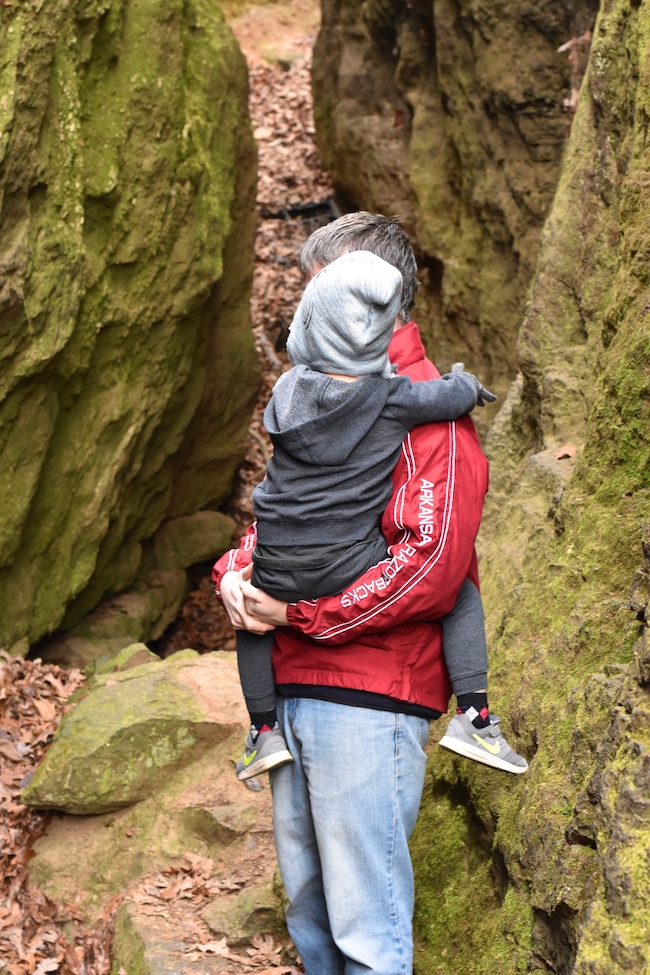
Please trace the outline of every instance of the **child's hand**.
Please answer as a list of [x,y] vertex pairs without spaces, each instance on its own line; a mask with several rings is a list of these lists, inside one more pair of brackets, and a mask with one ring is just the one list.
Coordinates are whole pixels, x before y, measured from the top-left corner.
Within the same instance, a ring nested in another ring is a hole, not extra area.
[[493,402],[497,399],[496,395],[485,388],[477,377],[472,374],[465,371],[463,362],[457,362],[452,365],[451,373],[462,373],[472,379],[475,385],[477,394],[477,405],[482,407],[488,402]]

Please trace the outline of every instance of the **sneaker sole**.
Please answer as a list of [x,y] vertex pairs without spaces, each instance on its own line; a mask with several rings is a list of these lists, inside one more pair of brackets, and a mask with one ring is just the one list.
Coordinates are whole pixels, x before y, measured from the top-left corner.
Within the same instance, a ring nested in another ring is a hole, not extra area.
[[243,780],[254,777],[280,765],[293,761],[293,757],[289,751],[285,749],[284,750],[276,752],[265,758],[253,763],[247,768],[242,769],[238,774],[238,779]]
[[493,756],[484,751],[480,751],[476,748],[457,739],[446,735],[440,740],[439,745],[464,757],[500,770],[515,774],[522,774],[528,770],[528,765],[521,767],[505,761],[497,756]]

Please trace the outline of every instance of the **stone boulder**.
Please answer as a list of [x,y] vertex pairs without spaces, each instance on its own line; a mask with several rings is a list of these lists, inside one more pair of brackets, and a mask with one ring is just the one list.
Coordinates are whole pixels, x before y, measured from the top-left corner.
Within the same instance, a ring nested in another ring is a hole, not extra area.
[[76,0],[5,4],[0,24],[0,295],[2,376],[0,390],[0,644],[20,654],[44,635],[76,625],[102,598],[131,586],[141,570],[144,550],[161,525],[223,501],[241,457],[259,380],[248,309],[252,273],[256,153],[248,116],[246,65],[217,5],[206,0]]
[[[272,836],[270,790],[260,781],[255,792],[237,779],[233,766],[240,755],[248,724],[233,654],[219,653],[199,656],[189,649],[162,661],[141,644],[135,644],[111,659],[95,663],[95,675],[74,696],[75,711],[70,713],[31,786],[22,795],[28,802],[70,810],[48,817],[45,834],[35,842],[29,877],[56,905],[72,904],[85,921],[96,922],[116,895],[126,897],[117,919],[113,955],[116,971],[121,963],[129,973],[136,970],[135,955],[148,963],[137,971],[158,972],[164,963],[174,972],[174,952],[187,950],[188,902],[159,888],[161,871],[171,888],[177,881],[199,876],[207,885],[195,910],[220,907],[232,918],[229,907],[238,903],[240,923],[255,915],[263,932],[281,923],[282,897],[274,878],[277,868]],[[240,906],[248,899],[251,905],[248,915]],[[125,717],[130,711],[131,731]],[[226,880],[236,875],[234,886]]]
[[39,655],[44,661],[66,666],[84,668],[97,659],[114,655],[135,641],[157,640],[177,617],[188,588],[188,578],[184,568],[203,561],[214,560],[229,547],[235,528],[233,519],[219,512],[205,510],[167,521],[142,548],[142,558],[137,578],[129,590],[105,599],[83,619],[69,630],[39,644]]
[[214,560],[229,548],[236,528],[233,519],[217,511],[206,510],[165,522],[156,533],[154,541],[154,556],[156,567],[162,570],[188,567],[194,564],[208,560]]
[[90,690],[63,720],[54,739],[32,781],[22,794],[23,803],[41,808],[52,808],[79,815],[100,814],[131,805],[162,791],[166,782],[174,772],[192,763],[233,734],[235,727],[223,719],[224,697],[219,678],[222,664],[210,655],[200,656],[193,651],[187,650],[155,663],[150,661],[119,671],[95,675]]
[[187,575],[182,569],[165,571],[153,570],[130,590],[104,600],[79,623],[68,631],[39,644],[39,656],[46,662],[55,663],[61,666],[84,668],[96,660],[115,655],[135,642],[158,639],[177,616],[188,588]]
[[247,941],[256,933],[262,931],[276,933],[284,930],[284,917],[282,907],[282,887],[278,877],[268,878],[265,884],[259,884],[251,888],[245,888],[233,897],[228,899],[217,900],[202,912],[201,917],[217,937],[225,937],[229,943],[235,944]]

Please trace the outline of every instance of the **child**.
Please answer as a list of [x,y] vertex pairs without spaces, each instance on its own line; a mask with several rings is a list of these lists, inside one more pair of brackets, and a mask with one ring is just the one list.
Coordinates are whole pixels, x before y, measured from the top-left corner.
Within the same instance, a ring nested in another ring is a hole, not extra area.
[[[280,377],[265,413],[265,424],[275,446],[265,479],[252,494],[257,521],[257,546],[253,555],[253,584],[287,603],[340,592],[364,571],[387,558],[386,545],[378,524],[391,493],[391,474],[406,433],[420,423],[456,419],[493,397],[473,375],[455,369],[442,379],[412,384],[410,378],[395,376],[386,354],[400,305],[402,279],[398,270],[368,251],[354,251],[330,263],[309,282],[292,324],[287,349],[294,368]],[[238,665],[252,725],[237,772],[241,780],[292,760],[276,721],[274,684],[271,662],[272,633],[263,636],[237,631]],[[471,697],[460,736],[447,747],[514,772],[526,771],[526,761],[511,750],[488,715],[486,691]],[[484,638],[482,607],[478,590],[470,583],[462,589],[455,608],[443,621],[444,644],[453,644]],[[465,738],[485,738],[485,758],[462,750]],[[500,739],[499,749],[489,740]],[[492,757],[498,750],[500,765]]]

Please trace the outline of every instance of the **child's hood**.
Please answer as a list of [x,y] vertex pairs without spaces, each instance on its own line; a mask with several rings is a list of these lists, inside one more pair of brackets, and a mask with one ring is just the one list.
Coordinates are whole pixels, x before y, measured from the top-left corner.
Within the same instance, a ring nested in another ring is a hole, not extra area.
[[333,379],[300,364],[283,374],[278,381],[264,415],[265,426],[274,443],[299,460],[309,464],[324,465],[344,464],[382,412],[388,397],[390,380],[374,375],[365,376],[351,383]]

